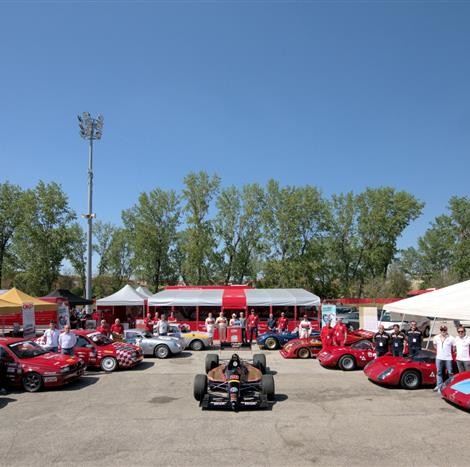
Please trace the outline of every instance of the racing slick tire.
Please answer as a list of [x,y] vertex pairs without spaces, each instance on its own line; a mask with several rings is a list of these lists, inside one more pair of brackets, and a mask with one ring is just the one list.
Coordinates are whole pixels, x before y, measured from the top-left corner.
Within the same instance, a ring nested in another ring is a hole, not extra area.
[[274,379],[272,375],[263,375],[262,378],[262,393],[267,396],[268,401],[274,401],[275,397],[275,388]]
[[40,391],[43,385],[43,381],[42,376],[35,372],[28,372],[23,376],[22,381],[22,385],[25,390],[29,392],[36,392]]
[[196,339],[192,341],[190,345],[190,349],[194,351],[199,351],[204,350],[204,344],[201,340],[197,339]]
[[208,380],[206,375],[200,374],[195,375],[193,390],[194,398],[198,401],[202,401],[207,392]]
[[253,357],[253,365],[260,370],[263,375],[266,373],[266,356],[263,354],[255,354]]
[[339,368],[344,371],[351,371],[355,369],[357,365],[356,362],[355,358],[351,355],[343,355],[340,359],[338,363]]
[[274,337],[268,337],[265,341],[265,347],[270,350],[275,350],[279,348],[279,344],[278,340]]
[[206,373],[207,373],[211,370],[219,365],[219,356],[216,354],[207,354],[206,356],[205,363],[205,367]]
[[109,357],[104,357],[101,361],[100,366],[103,371],[108,372],[112,372],[116,370],[118,366],[117,360],[115,358],[111,357],[107,356]]
[[400,378],[400,386],[405,389],[409,389],[410,390],[419,388],[421,383],[421,378],[420,374],[416,371],[412,370],[407,370],[405,371],[404,371]]
[[154,355],[156,358],[163,359],[167,358],[170,354],[171,353],[169,347],[163,344],[159,344],[161,345],[157,345],[154,350]]
[[298,349],[297,354],[298,358],[303,359],[307,359],[311,357],[310,351],[309,349],[305,347],[300,347],[302,348]]

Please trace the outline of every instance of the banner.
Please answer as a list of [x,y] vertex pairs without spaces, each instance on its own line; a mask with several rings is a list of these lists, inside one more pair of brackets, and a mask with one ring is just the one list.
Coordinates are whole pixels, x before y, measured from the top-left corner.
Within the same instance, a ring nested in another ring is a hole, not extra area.
[[58,302],[58,329],[62,330],[63,329],[65,325],[70,325],[70,315],[69,308],[66,302]]
[[331,326],[334,326],[336,323],[336,305],[327,304],[323,304],[322,307],[322,327],[325,326],[328,321],[331,321]]
[[34,305],[31,303],[24,303],[22,306],[23,328],[23,336],[28,338],[31,337],[35,337],[36,333],[35,332],[35,322]]

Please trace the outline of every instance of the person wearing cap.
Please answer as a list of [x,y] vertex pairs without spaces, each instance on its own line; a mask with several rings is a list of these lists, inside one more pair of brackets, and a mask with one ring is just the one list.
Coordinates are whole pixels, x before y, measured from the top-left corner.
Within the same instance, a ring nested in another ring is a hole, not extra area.
[[454,345],[456,349],[456,359],[458,370],[458,372],[470,371],[470,358],[469,351],[470,341],[470,337],[466,335],[465,327],[459,326],[457,329],[458,336],[455,339]]
[[406,336],[408,345],[408,355],[411,357],[417,354],[421,350],[422,342],[422,331],[418,330],[416,321],[410,321],[410,328],[408,331]]
[[380,324],[378,328],[378,332],[374,336],[373,340],[375,344],[375,348],[377,357],[382,357],[388,352],[389,348],[390,336],[385,332],[384,325]]
[[250,314],[247,319],[247,324],[249,335],[249,341],[250,345],[253,339],[253,335],[255,338],[255,340],[258,336],[258,329],[259,319],[257,315],[255,314],[255,310],[253,309],[252,308]]
[[346,325],[342,322],[342,318],[338,318],[336,323],[334,327],[333,328],[333,345],[338,346],[344,346],[346,342],[347,336],[347,329]]
[[400,326],[397,324],[393,324],[393,332],[390,337],[392,355],[395,356],[402,357],[404,349],[404,344],[406,337],[404,333],[400,331]]
[[308,316],[305,314],[299,324],[299,338],[308,338],[310,334],[311,330],[311,324],[309,320],[308,321]]
[[43,342],[48,351],[58,353],[60,331],[59,332],[54,321],[51,321],[49,328],[45,330],[43,337]]
[[278,331],[281,332],[287,332],[288,328],[288,320],[283,311],[281,314],[281,316],[278,321]]
[[452,361],[453,360],[452,353],[452,347],[455,346],[455,338],[448,334],[447,326],[443,325],[440,328],[440,333],[433,338],[433,345],[436,352],[437,383],[434,391],[440,392],[444,382],[445,371],[447,371],[447,377],[449,378],[453,376]]
[[237,316],[235,312],[234,314],[233,312],[232,317],[229,322],[229,325],[232,326],[240,327],[240,321]]

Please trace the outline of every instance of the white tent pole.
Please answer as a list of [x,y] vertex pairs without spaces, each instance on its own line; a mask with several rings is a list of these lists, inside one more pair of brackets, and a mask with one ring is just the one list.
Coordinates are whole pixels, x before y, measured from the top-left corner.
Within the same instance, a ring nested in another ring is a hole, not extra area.
[[382,308],[380,316],[379,324],[381,324],[383,317],[384,311],[386,311]]
[[428,349],[434,327],[437,317],[434,317],[431,327],[431,328],[428,339],[426,346],[426,349]]
[[402,319],[400,325],[400,332],[401,330],[402,329],[405,315],[405,314],[404,312],[402,315]]

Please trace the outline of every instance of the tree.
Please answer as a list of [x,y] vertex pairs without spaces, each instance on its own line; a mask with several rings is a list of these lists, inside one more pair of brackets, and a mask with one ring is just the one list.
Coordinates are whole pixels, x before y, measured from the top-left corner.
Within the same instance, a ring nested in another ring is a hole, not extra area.
[[93,246],[93,250],[99,255],[98,272],[97,270],[99,276],[105,275],[108,270],[109,264],[109,257],[111,242],[114,234],[117,228],[112,224],[107,222],[97,221],[94,225],[93,232],[94,230],[94,236],[97,242]]
[[184,180],[185,187],[183,193],[185,202],[184,210],[187,214],[186,219],[187,228],[181,233],[180,248],[184,256],[182,263],[181,275],[185,282],[198,285],[214,281],[214,265],[216,244],[214,238],[212,222],[207,219],[211,201],[217,193],[220,183],[220,178],[215,175],[211,177],[205,172],[198,173],[190,173]]
[[12,239],[17,229],[24,220],[24,194],[20,187],[6,182],[0,185],[0,289],[1,287],[5,265],[8,260],[12,261]]
[[25,214],[28,220],[18,227],[14,240],[14,248],[18,259],[19,271],[15,278],[15,283],[28,292],[38,296],[42,296],[50,292],[59,274],[62,262],[69,252],[71,245],[71,222],[76,218],[75,214],[68,205],[68,198],[57,183],[44,184],[41,180],[34,189],[25,193]]
[[164,191],[158,188],[148,193],[142,193],[139,197],[138,204],[122,213],[123,221],[128,231],[132,232],[131,243],[136,271],[157,290],[165,282],[172,282],[176,280],[171,257],[176,245],[176,233],[180,218],[181,211],[179,205],[179,198],[174,190]]
[[87,241],[86,234],[78,223],[74,223],[69,229],[70,241],[67,256],[75,272],[80,277],[80,294],[82,294],[85,289],[86,275],[86,263]]
[[120,288],[128,282],[132,273],[132,267],[133,257],[130,242],[131,233],[127,229],[121,228],[116,228],[111,241],[109,253],[109,274],[111,278],[111,283],[114,290],[116,290]]

